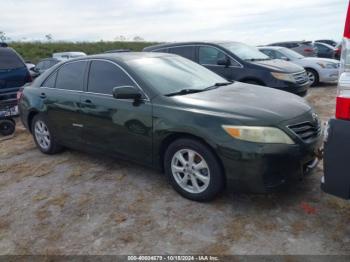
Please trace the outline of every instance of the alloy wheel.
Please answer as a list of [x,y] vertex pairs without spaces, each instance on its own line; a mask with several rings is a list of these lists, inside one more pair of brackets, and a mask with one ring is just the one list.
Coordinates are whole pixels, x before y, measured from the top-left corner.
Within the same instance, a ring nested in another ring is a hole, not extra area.
[[309,71],[307,71],[307,75],[312,86],[315,82],[316,78],[313,72]]
[[48,128],[44,122],[40,120],[38,120],[35,124],[34,131],[36,140],[40,147],[45,150],[48,150],[51,144],[50,134]]
[[209,185],[210,181],[210,171],[207,163],[201,155],[195,151],[190,149],[182,149],[175,153],[172,159],[171,166],[172,174],[177,184],[184,190],[190,193],[201,193],[206,190]]

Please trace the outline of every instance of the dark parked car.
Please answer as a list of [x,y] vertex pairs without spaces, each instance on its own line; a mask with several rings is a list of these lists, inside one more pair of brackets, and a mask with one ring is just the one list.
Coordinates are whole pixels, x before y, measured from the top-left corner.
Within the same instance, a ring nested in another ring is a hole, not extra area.
[[60,62],[61,61],[55,58],[45,58],[47,59],[43,59],[38,62],[35,67],[30,70],[37,74],[34,76],[36,77],[44,72],[53,66]]
[[217,42],[213,43],[199,42],[191,42],[189,43],[178,43],[157,45],[145,48],[144,51],[168,53],[177,54],[196,62],[204,66],[214,72],[220,75],[229,81],[237,81],[270,87],[302,95],[306,95],[309,85],[308,78],[304,69],[297,65],[285,61],[273,60],[261,52],[257,48],[237,42]]
[[334,59],[336,55],[336,48],[330,45],[323,43],[316,42],[315,41],[314,46],[318,48],[317,49],[318,51],[317,56],[323,58],[329,58]]
[[267,46],[274,46],[285,47],[293,50],[306,57],[313,57],[317,56],[317,52],[318,52],[317,48],[315,47],[311,41],[290,41],[288,42],[279,42],[270,44]]
[[257,192],[265,192],[284,184],[294,177],[302,177],[317,162],[314,152],[319,147],[320,129],[319,121],[309,105],[300,97],[274,89],[237,82],[231,83],[207,69],[189,60],[176,55],[152,53],[129,53],[98,55],[75,59],[54,66],[35,80],[31,86],[25,87],[20,102],[20,109],[22,122],[32,133],[36,144],[43,153],[52,154],[61,150],[63,146],[85,150],[102,152],[122,157],[164,170],[176,190],[187,198],[200,201],[209,200],[216,196],[228,181]]
[[324,43],[328,45],[330,45],[334,47],[336,47],[339,43],[333,40],[330,40],[324,39],[322,40],[315,40],[315,42]]
[[4,45],[4,47],[0,47],[0,103],[6,101],[7,104],[17,104],[16,95],[17,91],[26,83],[32,81],[30,74],[23,60],[19,54],[13,49]]

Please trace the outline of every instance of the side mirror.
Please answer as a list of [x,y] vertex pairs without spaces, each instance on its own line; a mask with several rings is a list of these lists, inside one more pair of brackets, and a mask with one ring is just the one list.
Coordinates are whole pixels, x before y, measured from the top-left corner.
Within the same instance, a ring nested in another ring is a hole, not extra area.
[[142,97],[140,90],[133,86],[119,86],[121,87],[117,87],[113,88],[113,97],[117,99],[127,99],[140,100]]
[[229,57],[225,56],[225,57],[220,59],[217,61],[217,65],[221,65],[227,67],[231,65],[231,61],[230,61]]
[[284,56],[279,59],[287,61],[291,60],[287,57]]

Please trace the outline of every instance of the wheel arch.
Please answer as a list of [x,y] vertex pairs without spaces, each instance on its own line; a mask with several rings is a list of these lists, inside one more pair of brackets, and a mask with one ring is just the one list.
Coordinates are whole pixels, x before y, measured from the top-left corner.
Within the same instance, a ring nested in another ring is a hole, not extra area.
[[221,167],[224,174],[226,181],[226,176],[224,167],[223,163],[220,158],[216,152],[214,148],[215,146],[212,144],[208,142],[203,138],[189,133],[183,132],[175,132],[170,134],[162,140],[158,149],[159,162],[159,166],[160,166],[162,171],[164,171],[164,156],[167,149],[173,142],[179,139],[192,139],[200,142],[207,146],[212,153],[214,154],[218,161]]
[[39,111],[38,111],[34,109],[35,110],[31,110],[28,115],[27,120],[27,124],[29,132],[32,132],[32,122],[34,118],[38,113],[39,115]]

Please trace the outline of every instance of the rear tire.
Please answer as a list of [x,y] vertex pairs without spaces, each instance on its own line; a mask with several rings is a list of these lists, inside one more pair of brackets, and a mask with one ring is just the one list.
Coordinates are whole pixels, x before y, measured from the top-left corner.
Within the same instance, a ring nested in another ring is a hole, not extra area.
[[7,119],[3,119],[5,120],[0,120],[0,134],[4,136],[8,136],[13,134],[15,131],[15,122],[13,120]]
[[164,161],[165,172],[171,184],[176,191],[184,197],[196,201],[209,201],[213,199],[223,190],[225,182],[224,174],[221,166],[216,156],[208,146],[196,140],[184,138],[185,139],[178,139],[171,144],[166,151]]
[[310,84],[311,86],[315,86],[319,84],[319,77],[317,72],[313,69],[307,68],[306,71],[310,81]]
[[49,154],[55,154],[61,151],[62,151],[63,147],[57,143],[57,141],[51,131],[47,123],[48,122],[45,116],[41,114],[38,114],[34,116],[31,126],[32,128],[32,132],[34,140],[37,146],[42,153]]

